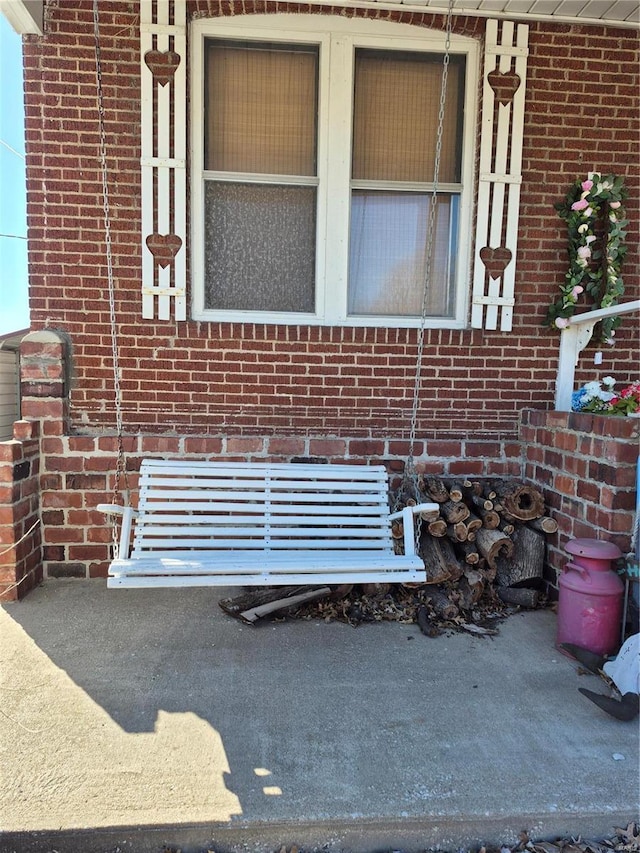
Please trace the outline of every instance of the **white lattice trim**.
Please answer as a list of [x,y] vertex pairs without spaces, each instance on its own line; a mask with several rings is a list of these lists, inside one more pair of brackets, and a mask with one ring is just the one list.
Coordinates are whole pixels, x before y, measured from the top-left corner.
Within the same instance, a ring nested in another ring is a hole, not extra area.
[[142,97],[141,115],[142,137],[141,164],[142,220],[142,317],[148,319],[171,320],[171,303],[176,321],[186,319],[186,38],[186,0],[157,0],[156,5],[150,2],[140,3],[141,20],[140,33]]
[[[503,21],[498,41],[498,20],[488,20],[486,28],[484,68],[483,107],[477,211],[471,325],[475,328],[497,329],[500,311],[500,330],[511,331],[513,315],[522,157],[526,77],[528,26],[507,21]],[[516,84],[516,75],[520,82],[508,99],[500,95],[500,82]],[[504,81],[494,80],[495,88],[491,81],[492,75],[502,76]]]

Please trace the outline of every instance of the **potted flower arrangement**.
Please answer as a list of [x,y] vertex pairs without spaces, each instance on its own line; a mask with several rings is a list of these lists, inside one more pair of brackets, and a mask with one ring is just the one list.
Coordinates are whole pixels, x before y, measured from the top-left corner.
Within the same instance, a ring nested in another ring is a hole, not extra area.
[[615,379],[609,375],[599,380],[590,381],[572,394],[572,410],[579,412],[589,412],[601,414],[640,417],[640,380],[632,383],[624,388],[619,392],[614,391]]

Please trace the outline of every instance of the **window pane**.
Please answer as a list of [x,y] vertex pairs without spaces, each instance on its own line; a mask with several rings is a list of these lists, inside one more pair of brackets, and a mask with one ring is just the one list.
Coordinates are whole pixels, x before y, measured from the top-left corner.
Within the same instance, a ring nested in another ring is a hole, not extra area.
[[[350,315],[385,315],[411,317],[421,317],[426,268],[427,230],[431,195],[427,194],[356,190],[352,192],[349,274],[348,311]],[[428,316],[452,316],[458,210],[458,197],[454,195],[438,196],[435,231],[432,252],[431,277],[426,305]]]
[[[356,179],[433,182],[443,58],[437,55],[360,49],[356,51],[354,102],[354,132],[352,177]],[[452,56],[447,79],[447,93],[439,181],[459,183],[461,170],[461,117],[464,58]]]
[[207,107],[205,169],[212,170],[267,174],[314,176],[316,171],[316,134],[318,50],[316,46],[276,45],[265,43],[243,43],[224,41],[209,41],[207,47],[206,101]]
[[315,267],[316,187],[308,187],[212,182],[205,182],[205,308],[256,311],[315,312]]

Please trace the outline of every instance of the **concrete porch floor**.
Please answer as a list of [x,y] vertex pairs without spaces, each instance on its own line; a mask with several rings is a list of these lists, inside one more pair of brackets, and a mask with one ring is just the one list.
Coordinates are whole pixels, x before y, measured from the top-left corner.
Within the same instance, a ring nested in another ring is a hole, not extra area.
[[444,849],[517,842],[521,829],[537,840],[572,835],[601,839],[639,816],[639,725],[614,721],[577,693],[578,685],[607,692],[597,676],[578,674],[574,663],[555,650],[555,616],[549,611],[512,614],[494,639],[458,634],[428,640],[416,627],[386,622],[354,628],[338,623],[294,621],[246,626],[224,614],[216,603],[234,590],[107,590],[105,581],[48,581],[22,601],[0,608],[0,851],[159,853],[167,845],[189,850],[276,850],[283,845],[353,851]]

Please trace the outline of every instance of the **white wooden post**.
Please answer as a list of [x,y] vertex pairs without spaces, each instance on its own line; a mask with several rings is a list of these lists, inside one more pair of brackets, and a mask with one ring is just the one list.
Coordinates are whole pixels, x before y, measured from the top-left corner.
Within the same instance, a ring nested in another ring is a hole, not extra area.
[[558,366],[556,382],[555,407],[556,411],[571,411],[571,400],[574,389],[575,368],[578,362],[580,352],[586,347],[592,336],[594,326],[598,321],[611,316],[616,316],[640,310],[640,299],[602,309],[598,309],[573,316],[569,319],[569,325],[561,331]]

